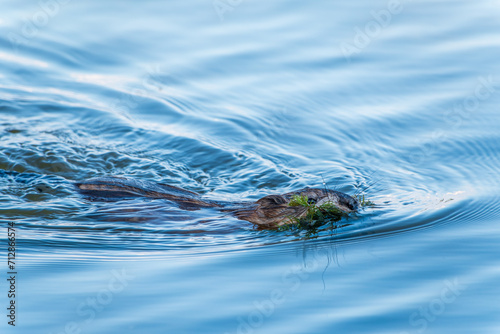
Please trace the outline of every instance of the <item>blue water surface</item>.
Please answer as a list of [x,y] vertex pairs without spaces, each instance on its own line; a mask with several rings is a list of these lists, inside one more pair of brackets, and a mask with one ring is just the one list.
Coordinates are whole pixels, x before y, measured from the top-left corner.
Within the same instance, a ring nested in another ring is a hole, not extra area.
[[[265,1],[261,0],[105,1],[44,0],[22,2],[6,0],[0,16],[0,205],[1,333],[239,333],[500,333],[500,247],[500,113],[500,6],[494,1],[363,0],[351,1]],[[252,201],[270,194],[284,193],[306,187],[329,187],[351,194],[362,194],[376,204],[348,217],[340,228],[322,227],[317,232],[264,230],[213,209],[186,211],[159,199],[90,200],[75,192],[74,182],[109,174],[176,185],[210,198],[228,201]],[[16,299],[8,298],[8,223],[14,223],[16,234]],[[9,324],[9,301],[16,301],[15,327]]]

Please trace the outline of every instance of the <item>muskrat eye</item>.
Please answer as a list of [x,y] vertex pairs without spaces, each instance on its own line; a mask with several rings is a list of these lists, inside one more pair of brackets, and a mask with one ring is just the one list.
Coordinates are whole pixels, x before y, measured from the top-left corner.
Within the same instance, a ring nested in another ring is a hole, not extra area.
[[308,200],[308,204],[316,204],[317,202],[317,200],[313,198],[309,198]]

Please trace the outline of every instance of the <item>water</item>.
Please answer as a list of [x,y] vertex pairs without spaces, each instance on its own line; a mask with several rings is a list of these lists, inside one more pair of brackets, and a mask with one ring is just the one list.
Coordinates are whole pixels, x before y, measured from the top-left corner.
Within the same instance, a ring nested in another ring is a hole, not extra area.
[[[500,214],[499,167],[500,38],[500,8],[494,1],[406,1],[304,2],[292,1],[211,1],[83,2],[55,0],[44,2],[4,2],[0,21],[0,210],[2,249],[1,333],[403,333],[498,333],[500,326],[498,301]],[[318,233],[265,231],[211,209],[186,212],[161,200],[137,199],[114,202],[89,201],[75,192],[73,182],[104,175],[117,175],[177,185],[210,198],[232,201],[255,200],[265,195],[292,191],[305,186],[323,187],[323,179],[332,188],[352,194],[360,192],[378,205],[350,217],[340,229],[321,228]],[[7,223],[15,222],[17,242],[16,328],[8,324]]]

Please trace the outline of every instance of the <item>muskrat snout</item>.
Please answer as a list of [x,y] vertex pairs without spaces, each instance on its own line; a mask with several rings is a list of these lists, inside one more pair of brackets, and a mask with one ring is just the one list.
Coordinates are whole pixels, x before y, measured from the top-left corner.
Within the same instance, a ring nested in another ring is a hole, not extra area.
[[[356,198],[346,194],[338,191],[330,190],[310,189],[308,195],[314,195],[308,198],[315,200],[314,204],[318,207],[327,203],[331,203],[333,204],[343,211],[347,213],[356,211],[359,209],[360,205]],[[314,193],[311,192],[314,191]]]
[[339,201],[341,205],[345,206],[346,207],[351,211],[357,211],[359,207],[359,203],[358,200],[350,196],[348,198],[342,199]]

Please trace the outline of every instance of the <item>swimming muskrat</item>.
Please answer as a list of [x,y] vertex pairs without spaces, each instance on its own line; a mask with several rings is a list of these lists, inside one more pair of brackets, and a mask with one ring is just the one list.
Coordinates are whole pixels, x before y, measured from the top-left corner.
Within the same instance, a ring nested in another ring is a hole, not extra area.
[[114,199],[128,197],[144,197],[168,200],[178,204],[181,209],[190,210],[195,210],[203,208],[216,208],[224,212],[229,212],[239,219],[248,221],[262,227],[275,227],[284,225],[290,222],[290,218],[301,218],[307,214],[307,208],[300,205],[293,206],[289,205],[294,195],[307,196],[308,203],[318,207],[326,203],[331,203],[345,213],[356,211],[360,205],[357,199],[342,192],[327,189],[305,188],[280,195],[268,195],[254,202],[233,202],[217,201],[203,198],[197,193],[174,186],[146,181],[142,181],[121,177],[99,177],[75,184],[84,195],[94,198]]

